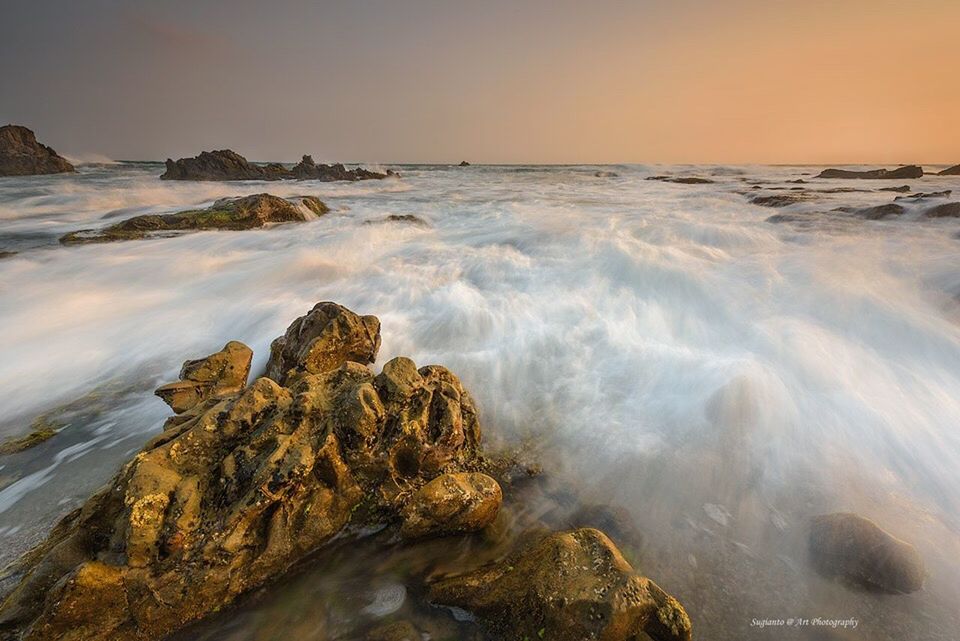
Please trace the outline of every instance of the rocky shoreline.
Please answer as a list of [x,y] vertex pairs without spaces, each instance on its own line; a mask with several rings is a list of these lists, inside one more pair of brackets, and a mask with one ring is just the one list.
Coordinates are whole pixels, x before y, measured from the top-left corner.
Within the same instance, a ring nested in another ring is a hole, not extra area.
[[160,176],[161,180],[214,181],[233,181],[262,180],[266,181],[287,180],[351,181],[381,179],[397,175],[392,170],[382,173],[370,171],[363,168],[348,169],[342,164],[316,164],[310,155],[304,155],[299,163],[290,168],[278,163],[260,165],[252,163],[238,153],[228,149],[213,151],[203,151],[196,158],[166,159],[166,171]]
[[[368,367],[380,347],[380,321],[328,302],[318,304],[272,344],[266,374],[246,386],[252,354],[242,343],[228,343],[221,352],[184,364],[180,380],[156,391],[175,411],[160,434],[144,447],[108,485],[55,526],[47,539],[12,568],[22,579],[0,608],[0,633],[5,639],[91,641],[161,638],[234,602],[237,597],[276,578],[333,538],[360,536],[364,531],[393,528],[403,540],[467,534],[487,527],[497,516],[504,495],[495,477],[504,465],[483,455],[478,414],[473,400],[453,373],[440,366],[417,367],[408,358],[394,358],[376,376]],[[511,561],[475,571],[500,576],[493,585],[471,573],[436,580],[429,597],[436,604],[471,608],[492,630],[571,641],[589,637],[628,641],[642,629],[654,639],[691,639],[691,624],[681,605],[649,580],[636,574],[604,534],[588,529],[546,536]],[[513,563],[536,571],[541,592],[513,572]]]

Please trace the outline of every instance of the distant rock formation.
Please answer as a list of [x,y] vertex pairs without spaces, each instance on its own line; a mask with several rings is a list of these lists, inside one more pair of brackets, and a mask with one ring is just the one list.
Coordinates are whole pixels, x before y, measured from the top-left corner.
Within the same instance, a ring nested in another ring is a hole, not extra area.
[[960,164],[958,164],[943,170],[937,173],[937,175],[947,176],[952,175],[960,175]]
[[428,227],[430,226],[426,221],[419,217],[411,214],[392,214],[381,218],[375,219],[368,219],[362,224],[367,225],[394,223],[401,223],[408,224],[419,227]]
[[334,165],[316,164],[310,155],[304,155],[299,163],[290,170],[278,163],[263,165],[254,164],[232,150],[205,151],[193,158],[182,158],[178,160],[166,159],[166,171],[159,177],[164,180],[221,181],[308,179],[324,181],[354,181],[370,179],[381,179],[397,174],[389,170],[385,173],[374,172],[362,168],[350,169],[339,163]]
[[66,234],[59,241],[64,244],[78,244],[143,239],[151,236],[174,232],[208,230],[243,230],[259,228],[271,223],[300,222],[325,214],[330,210],[324,203],[314,196],[309,196],[286,199],[263,193],[244,197],[220,199],[206,209],[184,211],[172,214],[154,214],[137,216],[99,230],[84,229]]
[[646,178],[646,180],[667,182],[683,184],[708,184],[716,182],[710,179],[698,177],[670,176],[658,175],[656,176],[651,176]]
[[864,171],[860,171],[830,168],[822,171],[816,178],[837,179],[910,179],[921,178],[924,174],[922,167],[915,165],[909,165],[890,170],[884,168]]
[[923,212],[923,216],[930,218],[960,217],[960,202],[948,202],[928,209]]
[[459,167],[463,167],[470,166],[471,163],[470,163],[465,160],[462,160],[458,165]]
[[7,125],[0,128],[0,176],[19,176],[64,173],[75,171],[73,165],[59,155],[50,147],[37,142],[34,132],[25,127],[16,125]]
[[914,546],[893,536],[868,519],[852,513],[835,513],[817,517],[813,520],[810,531],[809,545],[812,562],[818,571],[829,576],[838,576],[861,587],[891,593],[908,593],[921,589],[925,576],[924,565],[918,552]]
[[880,188],[878,191],[885,191],[901,193],[908,193],[911,191],[911,187],[908,185],[903,185],[901,186]]

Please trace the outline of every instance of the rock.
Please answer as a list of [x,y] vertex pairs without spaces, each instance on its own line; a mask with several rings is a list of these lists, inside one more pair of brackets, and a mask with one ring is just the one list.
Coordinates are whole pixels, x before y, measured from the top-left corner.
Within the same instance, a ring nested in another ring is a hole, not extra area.
[[949,202],[928,209],[923,212],[923,215],[928,218],[960,217],[960,202]]
[[902,215],[906,210],[901,205],[894,203],[888,203],[886,204],[863,208],[842,207],[834,210],[846,213],[850,213],[869,220],[879,220]]
[[10,258],[11,257],[17,254],[19,252],[13,251],[0,251],[0,259]]
[[691,639],[691,623],[682,606],[650,580],[637,574],[606,535],[598,530],[586,528],[548,536],[498,563],[464,575],[438,579],[430,586],[429,597],[434,604],[462,608],[476,615],[497,633],[511,639],[546,639],[550,641],[582,641],[586,639],[602,639],[606,641],[633,641],[645,633],[657,641]]
[[646,180],[650,180],[675,183],[684,184],[710,184],[715,182],[714,180],[698,177],[669,176],[660,175],[656,176],[651,176],[646,178]]
[[604,178],[610,178],[620,176],[616,172],[610,171],[597,171],[593,173],[595,177]]
[[402,537],[409,539],[475,532],[482,529],[494,521],[502,503],[502,494],[500,486],[493,478],[481,473],[442,474],[423,487],[407,501],[402,514],[403,523],[400,533]]
[[761,196],[757,196],[750,198],[750,203],[761,206],[772,207],[784,207],[812,199],[806,192],[792,192],[787,194],[780,194]]
[[459,167],[463,167],[470,166],[470,163],[464,160],[458,164]]
[[0,455],[7,455],[21,452],[34,447],[48,440],[57,434],[64,426],[62,423],[58,423],[46,420],[42,415],[33,421],[30,428],[30,432],[24,436],[17,438],[9,439],[0,444]]
[[830,168],[822,171],[816,178],[853,179],[910,179],[921,178],[924,174],[923,170],[920,166],[914,165],[902,166],[892,170],[882,168],[873,170],[859,171]]
[[0,176],[19,176],[75,172],[73,165],[59,155],[50,147],[37,142],[34,132],[25,127],[16,125],[7,125],[0,128]]
[[396,621],[396,622],[385,624],[377,627],[368,632],[364,641],[422,641],[421,634],[413,624],[408,621]]
[[958,164],[938,172],[937,176],[938,175],[946,176],[953,175],[960,175],[960,164]]
[[368,219],[362,224],[367,225],[393,223],[402,223],[409,224],[420,227],[429,227],[429,223],[417,216],[409,214],[405,214],[401,215],[397,214],[393,214],[377,219]]
[[242,156],[230,149],[209,152],[205,151],[193,158],[182,158],[176,161],[167,158],[166,171],[159,177],[164,180],[183,180],[208,181],[307,179],[326,181],[352,181],[370,179],[382,179],[395,174],[389,171],[385,173],[372,172],[362,168],[348,170],[342,164],[328,165],[316,165],[310,155],[304,155],[299,163],[289,170],[279,163],[257,165],[249,162]]
[[879,191],[885,191],[901,193],[908,193],[911,191],[911,187],[908,185],[901,185],[903,186],[889,187],[879,188],[878,192]]
[[918,201],[936,198],[946,198],[950,196],[953,190],[942,190],[944,191],[932,192],[920,192],[907,196],[897,196],[894,200],[905,200]]
[[245,230],[264,227],[268,224],[290,222],[304,222],[329,211],[326,205],[316,197],[310,196],[286,199],[264,193],[244,197],[220,199],[206,209],[184,211],[172,214],[154,214],[137,216],[98,230],[83,229],[69,233],[59,239],[62,244],[80,244],[144,239],[153,236],[186,231],[213,230]]
[[226,344],[222,350],[203,359],[186,361],[183,365],[179,376],[181,381],[164,385],[156,390],[155,394],[161,398],[178,414],[183,412],[210,398],[238,392],[245,387],[251,364],[253,353],[249,347],[237,341],[231,341]]
[[810,531],[809,547],[813,564],[818,571],[829,576],[839,576],[862,587],[892,593],[908,593],[921,589],[925,576],[923,562],[915,547],[891,535],[870,520],[852,513],[834,513],[817,517],[813,520]]
[[318,374],[335,369],[346,361],[364,364],[373,363],[381,343],[379,320],[374,316],[359,316],[344,307],[332,302],[320,302],[309,313],[293,322],[284,335],[273,341],[265,375],[282,384],[301,374]]
[[[316,374],[314,349],[300,350],[310,363],[284,362],[300,374],[285,387],[268,378],[259,378],[241,391],[202,401],[183,414],[143,448],[106,486],[54,527],[46,541],[22,558],[12,569],[22,580],[0,607],[0,634],[25,641],[157,641],[195,620],[231,604],[236,597],[277,578],[334,537],[403,523],[404,514],[421,512],[404,504],[437,476],[467,472],[481,466],[480,431],[474,401],[453,374],[440,366],[417,367],[408,359],[393,359],[377,377],[363,364],[349,361],[359,344],[370,345],[379,321],[327,303],[295,322],[285,336],[291,356],[300,336],[312,334],[316,317],[323,315],[341,332],[325,333],[323,369]],[[187,363],[186,376],[239,380],[239,374],[209,358]],[[372,362],[376,351],[360,355]]]

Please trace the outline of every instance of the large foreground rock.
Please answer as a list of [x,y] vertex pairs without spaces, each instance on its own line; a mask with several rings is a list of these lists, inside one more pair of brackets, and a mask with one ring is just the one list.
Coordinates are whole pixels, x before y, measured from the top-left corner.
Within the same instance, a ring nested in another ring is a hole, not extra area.
[[78,244],[142,239],[153,236],[186,231],[215,230],[245,230],[263,227],[269,224],[306,221],[329,212],[327,206],[316,197],[310,196],[287,199],[264,193],[244,197],[220,199],[206,209],[184,211],[172,214],[158,215],[154,214],[137,216],[99,230],[79,230],[65,235],[59,241],[64,244]]
[[890,170],[883,168],[872,170],[860,171],[831,168],[822,171],[816,178],[857,179],[908,179],[921,178],[924,174],[922,167],[915,165],[909,165]]
[[960,175],[960,164],[958,164],[938,172],[938,175]]
[[328,165],[315,163],[310,156],[304,155],[301,161],[290,170],[277,163],[262,165],[251,163],[244,157],[231,150],[205,151],[193,158],[182,158],[176,161],[166,159],[166,171],[159,177],[164,180],[221,181],[308,179],[327,181],[351,181],[386,178],[394,172],[381,173],[374,172],[361,168],[347,169],[341,164]]
[[50,147],[38,142],[33,131],[25,127],[16,125],[7,125],[0,128],[0,176],[17,176],[74,172],[74,167],[65,159],[59,155]]
[[918,552],[914,546],[891,535],[870,520],[852,513],[835,513],[816,517],[812,522],[809,541],[811,558],[817,570],[828,576],[838,576],[865,588],[892,593],[907,593],[921,589],[925,576],[924,565]]
[[[350,356],[372,361],[377,350],[357,352],[356,345],[379,346],[378,321],[326,302],[288,329],[282,363],[283,383],[263,377],[233,394],[221,392],[244,378],[245,353],[240,345],[184,366],[183,379],[210,383],[219,391],[167,421],[166,428],[92,498],[56,525],[46,541],[19,561],[20,584],[0,607],[0,637],[30,641],[95,641],[158,640],[189,623],[227,605],[239,595],[276,578],[334,536],[394,523],[403,528],[405,518],[437,517],[428,500],[408,509],[407,501],[439,476],[470,473],[468,485],[490,489],[496,482],[475,472],[480,463],[480,427],[472,398],[452,373],[440,366],[417,368],[407,359],[390,361],[379,376]],[[457,531],[484,526],[490,516],[458,521]],[[455,510],[456,515],[472,513],[469,500]],[[435,520],[438,535],[447,531],[442,518]],[[302,353],[307,361],[291,360]]]
[[547,537],[501,562],[464,575],[440,579],[431,585],[429,599],[436,604],[462,608],[476,615],[492,629],[507,639],[545,639],[551,641],[583,641],[589,639],[608,641],[636,641],[645,633],[657,641],[691,639],[691,623],[682,606],[650,580],[637,574],[606,535],[595,529],[584,528]]

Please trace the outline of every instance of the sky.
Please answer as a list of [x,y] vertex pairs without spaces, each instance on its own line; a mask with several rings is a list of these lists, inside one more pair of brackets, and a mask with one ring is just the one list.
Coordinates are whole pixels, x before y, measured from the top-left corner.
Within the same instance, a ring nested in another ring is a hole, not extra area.
[[29,125],[43,142],[72,157],[103,156],[116,159],[160,159],[195,155],[205,149],[231,148],[253,160],[295,161],[308,152],[318,161],[546,163],[960,163],[960,49],[956,46],[960,17],[959,0],[481,0],[272,0],[167,0],[0,0],[0,122]]

